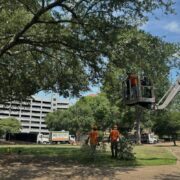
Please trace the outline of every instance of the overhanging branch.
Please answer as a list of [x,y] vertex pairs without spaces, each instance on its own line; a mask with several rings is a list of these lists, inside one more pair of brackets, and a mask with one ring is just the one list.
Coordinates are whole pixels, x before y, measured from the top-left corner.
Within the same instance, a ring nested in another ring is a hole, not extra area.
[[43,8],[43,7],[38,10],[37,12],[30,21],[30,22],[27,23],[22,30],[17,33],[13,36],[9,42],[2,47],[0,49],[0,57],[10,49],[16,45],[17,43],[18,45],[19,38],[28,30],[35,24],[36,24],[40,16],[49,10],[57,6],[63,5],[61,4],[65,1],[63,0],[56,0],[56,1],[50,4]]

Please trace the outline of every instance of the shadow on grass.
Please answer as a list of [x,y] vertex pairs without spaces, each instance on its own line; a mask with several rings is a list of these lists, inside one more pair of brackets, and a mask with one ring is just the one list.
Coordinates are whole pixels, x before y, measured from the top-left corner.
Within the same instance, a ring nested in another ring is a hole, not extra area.
[[[114,179],[116,172],[117,168],[118,168],[118,172],[125,172],[134,171],[137,169],[134,167],[119,168],[113,166],[109,166],[110,163],[118,164],[122,162],[118,160],[112,160],[109,156],[104,160],[100,159],[104,157],[98,155],[94,160],[87,158],[83,159],[76,157],[75,161],[66,157],[53,156],[49,157],[42,156],[22,155],[11,155],[5,155],[0,157],[0,179],[30,179],[37,178],[54,179],[85,179],[88,177],[92,177],[96,179],[102,179],[106,177],[110,177]],[[100,164],[105,163],[107,164]]]
[[176,160],[176,158],[156,158],[152,157],[154,158],[138,158],[138,160],[147,160],[151,161],[158,160],[165,160],[163,161],[170,160]]
[[37,155],[23,155],[12,154],[8,155],[1,155],[0,158],[0,164],[4,166],[14,164],[18,164],[27,165],[33,163],[33,164],[37,164],[41,163],[48,166],[48,165],[52,164],[53,165],[63,164],[68,166],[70,165],[74,165],[92,167],[123,167],[132,166],[136,166],[139,164],[135,161],[137,160],[129,161],[125,160],[111,159],[111,158],[110,154],[100,155],[98,155],[94,158],[93,158],[86,156],[82,156],[84,155],[73,157],[75,156],[56,156],[58,155],[53,156]]
[[173,146],[175,145],[166,144],[168,145],[156,145],[153,147],[179,147],[179,145]]
[[8,147],[5,148],[0,148],[0,154],[4,154],[8,156],[7,157],[11,158],[11,160],[7,158],[7,159],[3,158],[3,162],[2,163],[6,164],[10,163],[14,161],[18,161],[22,163],[27,163],[32,162],[34,163],[43,162],[44,164],[60,162],[67,165],[71,164],[80,165],[92,166],[101,167],[109,167],[130,166],[135,166],[146,165],[145,162],[149,161],[151,162],[146,164],[149,165],[153,164],[153,160],[155,163],[155,165],[158,165],[158,161],[162,164],[167,162],[167,164],[175,164],[176,160],[176,158],[160,157],[137,157],[137,159],[128,161],[126,160],[119,160],[111,159],[110,152],[102,153],[96,153],[95,157],[90,156],[90,152],[88,151],[83,151],[82,149],[72,148],[60,147],[62,148],[56,147],[48,147],[50,148],[36,147],[29,148],[21,147],[6,148]]
[[57,147],[50,147],[46,148],[42,147],[31,147],[33,148],[19,147],[9,148],[0,148],[0,179],[31,179],[35,178],[54,179],[85,179],[88,177],[92,177],[95,179],[102,179],[106,177],[111,177],[111,179],[115,179],[116,169],[118,169],[118,172],[125,172],[136,171],[136,166],[147,165],[152,165],[154,161],[158,161],[154,165],[158,165],[159,161],[175,161],[174,159],[166,158],[158,158],[154,157],[140,158],[140,157],[133,161],[126,161],[111,159],[110,152],[104,153],[97,153],[93,159],[90,155],[88,151],[84,151],[80,149],[75,148]]

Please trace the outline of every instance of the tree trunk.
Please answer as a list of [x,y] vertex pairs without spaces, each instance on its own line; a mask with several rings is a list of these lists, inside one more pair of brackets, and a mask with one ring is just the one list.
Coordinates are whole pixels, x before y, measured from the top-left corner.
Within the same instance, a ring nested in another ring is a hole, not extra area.
[[176,141],[177,140],[173,139],[174,146],[176,146]]
[[10,133],[8,133],[8,141],[10,141]]
[[80,140],[80,136],[81,134],[79,130],[77,130],[76,133],[76,139],[78,143]]
[[174,135],[173,134],[172,139],[175,147],[177,145],[176,142],[176,135]]
[[139,106],[134,107],[136,108],[136,142],[137,144],[141,144],[141,123],[143,112],[142,108]]

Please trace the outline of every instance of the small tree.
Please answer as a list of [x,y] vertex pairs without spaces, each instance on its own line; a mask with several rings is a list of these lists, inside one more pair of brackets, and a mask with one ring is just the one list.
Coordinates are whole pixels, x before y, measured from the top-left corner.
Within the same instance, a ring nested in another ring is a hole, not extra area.
[[20,132],[21,126],[20,122],[16,119],[11,117],[10,118],[2,119],[0,119],[0,135],[11,133],[16,133]]
[[176,146],[176,142],[178,135],[178,134],[180,131],[180,112],[176,111],[178,112],[171,112],[166,114],[165,112],[166,115],[161,116],[161,118],[157,120],[154,126],[154,130],[157,134],[161,136],[166,135],[171,136],[173,140],[174,144],[174,146]]
[[120,117],[118,109],[116,106],[112,106],[106,96],[102,94],[100,94],[96,96],[89,96],[81,98],[75,105],[71,106],[68,110],[64,111],[60,110],[54,112],[47,115],[45,120],[47,125],[49,129],[54,130],[67,129],[71,131],[72,132],[78,132],[76,131],[84,132],[88,132],[93,124],[97,125],[99,130],[104,130],[109,127],[116,122],[118,122]]

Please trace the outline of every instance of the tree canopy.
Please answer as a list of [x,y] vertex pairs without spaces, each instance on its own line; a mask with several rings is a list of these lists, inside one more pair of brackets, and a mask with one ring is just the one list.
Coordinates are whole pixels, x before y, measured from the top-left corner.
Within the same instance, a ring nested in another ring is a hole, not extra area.
[[176,59],[170,58],[178,49],[178,47],[174,44],[168,43],[157,37],[155,37],[150,34],[135,28],[131,28],[124,30],[120,31],[117,37],[115,46],[114,50],[110,53],[111,61],[108,65],[103,79],[103,83],[102,90],[106,92],[109,97],[113,101],[121,98],[122,94],[121,93],[121,83],[124,77],[127,76],[126,72],[133,72],[143,74],[149,77],[152,81],[154,85],[158,90],[156,91],[157,95],[161,97],[163,93],[167,90],[168,82],[169,82],[168,78],[170,71],[172,67],[180,67]]
[[82,132],[88,132],[91,128],[93,125],[97,125],[98,129],[101,130],[106,130],[104,129],[109,128],[115,123],[120,123],[120,115],[117,107],[116,106],[112,106],[107,98],[103,94],[99,94],[101,95],[83,97],[74,105],[69,108],[68,110],[59,110],[55,112],[48,114],[46,118],[46,123],[49,129],[52,130],[63,130],[61,129],[69,130],[75,132],[79,131]]
[[[139,1],[125,0],[121,1],[117,0],[93,0],[89,1],[83,0],[38,0],[34,1],[26,0],[2,0],[0,6],[0,65],[1,69],[0,76],[0,101],[4,102],[8,100],[18,99],[22,99],[36,93],[41,90],[53,90],[64,96],[75,95],[79,95],[79,91],[86,91],[90,82],[95,83],[101,78],[108,62],[104,58],[110,59],[110,53],[113,48],[114,40],[120,29],[139,25],[147,20],[147,14],[159,8],[163,9],[165,13],[172,13],[173,0],[160,1],[152,0],[143,0]],[[121,59],[118,64],[127,63]],[[122,41],[119,45],[128,44]]]
[[162,137],[164,135],[171,136],[172,140],[173,138],[174,144],[175,145],[176,145],[176,141],[179,134],[180,136],[180,112],[176,111],[171,111],[173,112],[166,112],[160,113],[162,114],[157,117],[156,116],[156,121],[154,125],[154,127],[153,127],[155,132]]
[[[127,76],[127,72],[133,72],[139,74],[148,76],[152,80],[155,91],[156,101],[160,99],[168,89],[169,83],[169,74],[172,66],[179,66],[174,59],[170,58],[176,51],[178,47],[176,45],[168,43],[157,37],[155,37],[148,33],[142,31],[135,28],[130,28],[126,30],[127,31],[122,30],[117,37],[116,42],[115,49],[111,53],[111,61],[108,65],[104,76],[103,81],[102,91],[106,93],[111,102],[119,107],[120,112],[123,116],[123,119],[127,119],[126,124],[130,123],[133,125],[135,124],[131,122],[133,117],[135,122],[136,119],[137,138],[140,143],[140,132],[142,125],[146,126],[148,124],[153,124],[146,118],[144,118],[148,115],[147,112],[142,112],[145,110],[136,106],[136,110],[135,112],[130,108],[124,106],[123,99],[122,81]],[[126,118],[126,114],[131,114],[132,111],[134,114],[131,118]]]
[[0,135],[10,133],[16,133],[20,132],[21,125],[20,121],[16,120],[18,119],[13,118],[9,117],[11,118],[0,119]]

